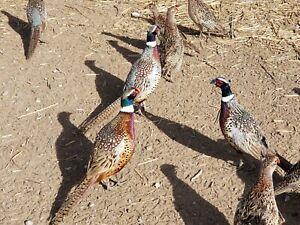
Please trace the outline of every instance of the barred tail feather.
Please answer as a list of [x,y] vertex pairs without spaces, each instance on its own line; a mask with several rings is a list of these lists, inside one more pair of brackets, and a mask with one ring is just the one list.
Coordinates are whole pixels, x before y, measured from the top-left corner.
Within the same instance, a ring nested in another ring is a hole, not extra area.
[[278,184],[274,189],[274,191],[275,195],[279,195],[283,193],[288,192],[290,191],[290,187],[289,189],[286,184],[282,182],[283,183]]
[[84,134],[93,126],[101,121],[104,123],[107,119],[111,118],[114,113],[120,108],[120,98],[118,98],[100,113],[90,120],[86,120],[80,125],[79,126],[79,130]]
[[41,30],[40,26],[36,26],[31,28],[31,32],[30,37],[28,50],[26,55],[26,59],[30,59],[32,56],[34,52],[40,37]]
[[50,225],[59,225],[70,212],[80,201],[89,188],[94,182],[94,180],[85,178],[75,189],[64,203],[63,203],[61,207],[58,211],[53,219],[51,220]]

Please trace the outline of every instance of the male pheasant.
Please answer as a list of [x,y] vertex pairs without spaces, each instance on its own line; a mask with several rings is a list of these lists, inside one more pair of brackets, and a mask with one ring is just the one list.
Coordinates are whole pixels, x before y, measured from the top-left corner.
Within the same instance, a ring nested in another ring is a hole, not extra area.
[[234,219],[234,225],[277,225],[281,224],[284,220],[281,216],[278,209],[275,198],[273,184],[273,180],[272,176],[274,172],[279,161],[278,157],[272,156],[267,155],[262,162],[262,167],[260,171],[260,175],[258,180],[251,190],[238,204]]
[[[147,35],[147,39],[146,46],[143,52],[139,58],[132,66],[130,71],[127,77],[123,90],[126,91],[132,88],[138,88],[140,91],[134,100],[135,105],[138,106],[147,99],[150,94],[154,91],[158,84],[161,77],[161,69],[160,56],[156,41],[156,37],[160,30],[158,26],[154,25],[149,28]],[[107,117],[118,107],[118,99],[110,105],[101,113],[88,122],[82,124],[79,129],[84,133],[93,126]]]
[[226,140],[239,152],[245,153],[250,155],[256,159],[260,160],[262,156],[264,156],[267,154],[272,155],[276,155],[280,158],[281,162],[279,165],[285,172],[290,167],[286,165],[289,164],[285,159],[274,151],[269,148],[265,137],[262,133],[261,129],[254,119],[238,102],[235,96],[232,92],[230,86],[230,82],[222,77],[218,77],[211,82],[211,83],[220,88],[222,92],[221,109],[219,119],[220,127],[223,134]]
[[193,21],[199,28],[200,32],[200,36],[202,34],[204,26],[208,31],[208,34],[212,33],[216,35],[222,36],[226,36],[227,34],[226,30],[224,28],[220,23],[220,22],[216,17],[213,12],[212,8],[208,5],[202,0],[188,0],[188,13],[190,17]]
[[278,195],[287,192],[293,192],[300,193],[300,160],[299,162],[292,166],[290,170],[287,172],[282,181],[275,186],[275,195]]
[[94,144],[94,148],[91,159],[88,166],[85,178],[81,182],[62,205],[51,222],[50,225],[57,225],[61,223],[68,214],[80,201],[82,197],[92,185],[112,176],[120,171],[130,160],[135,150],[135,139],[134,116],[134,108],[133,106],[135,97],[139,94],[139,89],[128,89],[123,94],[121,102],[121,108],[119,114],[110,122],[99,131]]
[[28,50],[26,54],[26,58],[29,59],[33,54],[39,40],[41,33],[45,30],[46,24],[46,15],[47,17],[46,11],[45,4],[43,0],[30,0],[28,1],[27,10],[27,16],[30,27],[30,37]]
[[162,72],[162,76],[168,81],[172,82],[172,74],[176,72],[179,72],[183,61],[184,51],[184,42],[182,37],[179,31],[176,23],[175,14],[176,14],[178,10],[177,6],[173,6],[168,9],[167,14],[167,19],[165,25],[165,29],[164,38],[161,44],[163,49],[161,52]]

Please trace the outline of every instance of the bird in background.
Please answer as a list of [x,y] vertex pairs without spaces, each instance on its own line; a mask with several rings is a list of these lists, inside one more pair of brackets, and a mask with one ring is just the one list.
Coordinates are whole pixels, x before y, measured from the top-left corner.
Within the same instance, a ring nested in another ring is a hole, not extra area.
[[198,27],[200,31],[200,35],[201,35],[206,27],[209,37],[211,33],[215,35],[221,36],[225,36],[229,34],[228,33],[214,14],[213,9],[202,0],[188,0],[188,13],[191,19]]
[[[158,84],[161,77],[161,71],[160,54],[157,45],[156,38],[160,31],[160,27],[156,25],[151,25],[147,33],[147,37],[146,46],[142,54],[132,66],[130,71],[128,75],[124,86],[123,91],[127,92],[126,91],[132,88],[138,88],[140,91],[134,100],[134,105],[138,108],[137,112],[141,112],[142,105],[148,97],[156,88]],[[104,111],[97,115],[91,120],[84,123],[78,126],[82,133],[84,133],[89,129],[100,122],[106,119],[115,109],[119,107],[119,100],[117,99],[104,110]]]
[[219,122],[222,133],[226,140],[234,148],[239,152],[244,153],[250,155],[254,158],[259,160],[268,154],[271,155],[277,155],[280,160],[279,166],[286,172],[290,167],[288,161],[271,149],[269,147],[267,143],[266,138],[263,134],[259,126],[249,112],[246,111],[239,103],[237,99],[231,90],[230,81],[229,81],[222,77],[218,77],[211,81],[211,85],[212,84],[221,89],[222,95],[221,102],[221,106],[219,118]]
[[279,161],[279,157],[272,155],[266,155],[266,157],[262,160],[260,172],[258,180],[255,185],[251,188],[250,192],[244,197],[239,201],[237,208],[234,218],[234,225],[278,225],[283,223],[284,219],[281,215],[279,211],[276,203],[273,185],[273,180],[272,176],[274,172]]
[[[156,4],[152,3],[148,5],[145,7],[151,11],[153,20],[157,26],[158,25],[160,28],[160,30],[158,38],[160,42],[160,45],[162,45],[166,38],[165,35],[165,30],[169,23],[167,17],[168,17],[167,14],[159,12],[157,7]],[[180,38],[183,42],[184,46],[189,49],[198,53],[200,53],[201,52],[198,47],[197,47],[190,41],[187,38],[184,34],[184,33],[179,30],[178,32],[179,32],[181,37]],[[163,46],[161,46],[159,47],[160,51],[164,51],[163,48]],[[179,6],[180,5],[176,5],[177,11]]]
[[179,31],[176,22],[175,15],[178,11],[178,5],[168,8],[167,17],[165,25],[165,31],[163,40],[161,43],[161,53],[162,71],[162,75],[167,81],[172,82],[172,74],[180,71],[182,65],[184,53],[184,42],[180,32]]
[[125,91],[122,97],[120,111],[116,117],[100,130],[96,138],[92,155],[84,178],[81,182],[69,196],[58,211],[50,223],[52,225],[56,225],[60,224],[73,208],[79,203],[83,196],[92,185],[100,182],[118,173],[130,160],[135,150],[136,140],[135,142],[134,112],[134,100],[139,93],[138,89],[131,88]]
[[164,36],[165,30],[166,16],[162,13],[159,12],[157,7],[156,4],[152,3],[151,3],[145,7],[148,8],[152,14],[154,22],[154,24],[155,24],[160,27],[160,36]]
[[32,56],[37,46],[41,33],[45,30],[46,24],[46,15],[47,17],[46,11],[45,4],[43,0],[29,0],[27,6],[27,17],[30,27],[30,34],[29,45],[28,50],[26,54],[26,59],[30,59]]
[[283,193],[290,192],[300,193],[300,161],[299,161],[294,165],[292,165],[290,169],[285,175],[282,181],[276,185],[275,186],[275,195],[279,195]]

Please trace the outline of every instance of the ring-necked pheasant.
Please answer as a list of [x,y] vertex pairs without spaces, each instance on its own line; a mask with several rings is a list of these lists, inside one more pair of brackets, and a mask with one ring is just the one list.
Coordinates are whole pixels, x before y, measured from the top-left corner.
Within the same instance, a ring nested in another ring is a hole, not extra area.
[[26,58],[29,59],[33,54],[39,40],[41,33],[45,30],[46,24],[46,11],[45,4],[43,0],[30,0],[28,1],[27,10],[27,16],[30,27],[30,38],[29,43],[28,50],[26,54]]
[[184,42],[182,37],[179,31],[176,23],[175,14],[176,14],[178,10],[177,6],[173,6],[169,8],[168,7],[167,16],[167,17],[165,25],[165,31],[163,40],[161,43],[163,49],[161,51],[162,72],[162,76],[168,81],[172,82],[172,74],[180,71],[181,66],[183,61],[184,51]]
[[188,0],[188,13],[190,17],[193,21],[199,28],[200,32],[200,36],[202,34],[204,26],[208,31],[208,34],[212,33],[216,35],[222,36],[226,36],[227,34],[226,30],[224,28],[220,23],[220,22],[216,17],[211,7],[205,3],[201,0]]
[[222,77],[218,77],[211,82],[211,83],[220,88],[222,92],[221,107],[219,119],[220,126],[222,133],[227,141],[239,152],[245,153],[250,155],[256,159],[260,160],[262,156],[264,156],[267,154],[272,155],[277,155],[281,162],[279,166],[285,171],[289,170],[288,161],[274,151],[269,148],[265,137],[262,133],[261,129],[254,119],[238,102],[235,96],[232,92],[230,86],[230,82]]
[[278,157],[268,155],[263,159],[259,178],[255,185],[253,186],[251,190],[238,204],[234,219],[234,225],[277,225],[281,224],[284,220],[279,211],[276,202],[274,192],[273,184],[273,180],[272,176],[274,172],[279,161]]
[[80,201],[82,197],[93,184],[100,182],[118,173],[130,160],[135,150],[135,139],[134,116],[134,108],[133,106],[135,97],[139,94],[139,89],[129,89],[123,93],[121,104],[121,108],[119,114],[110,122],[99,131],[94,144],[94,148],[91,159],[88,166],[85,178],[81,182],[62,205],[51,222],[49,223],[52,225],[57,225],[61,223],[68,214]]
[[299,162],[292,166],[290,170],[287,172],[282,181],[275,186],[275,195],[278,195],[287,192],[293,192],[300,193],[300,160]]
[[[123,90],[126,91],[131,88],[138,88],[140,91],[136,97],[134,101],[135,105],[137,106],[146,100],[149,95],[155,90],[161,77],[161,69],[160,56],[159,51],[157,46],[156,37],[160,30],[158,26],[154,25],[149,28],[147,35],[147,39],[146,46],[143,52],[139,58],[132,66],[130,71],[127,77]],[[110,105],[101,113],[89,121],[80,125],[79,129],[84,133],[94,125],[108,117],[119,106],[118,104],[119,100],[116,100]]]

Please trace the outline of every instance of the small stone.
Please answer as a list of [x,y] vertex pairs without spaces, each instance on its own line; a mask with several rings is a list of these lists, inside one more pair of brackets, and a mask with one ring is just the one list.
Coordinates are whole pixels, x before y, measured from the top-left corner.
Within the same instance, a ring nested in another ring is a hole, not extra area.
[[148,145],[150,146],[146,146],[145,148],[147,151],[151,151],[152,150],[152,146]]
[[156,182],[152,185],[156,188],[158,188],[162,185],[158,182]]
[[33,225],[33,222],[30,220],[25,220],[24,223],[24,225]]
[[90,208],[91,208],[95,206],[95,204],[90,202],[88,204],[89,209]]
[[38,98],[36,98],[36,103],[40,103],[42,101]]
[[141,17],[141,14],[138,12],[133,12],[132,11],[131,16],[137,18]]

